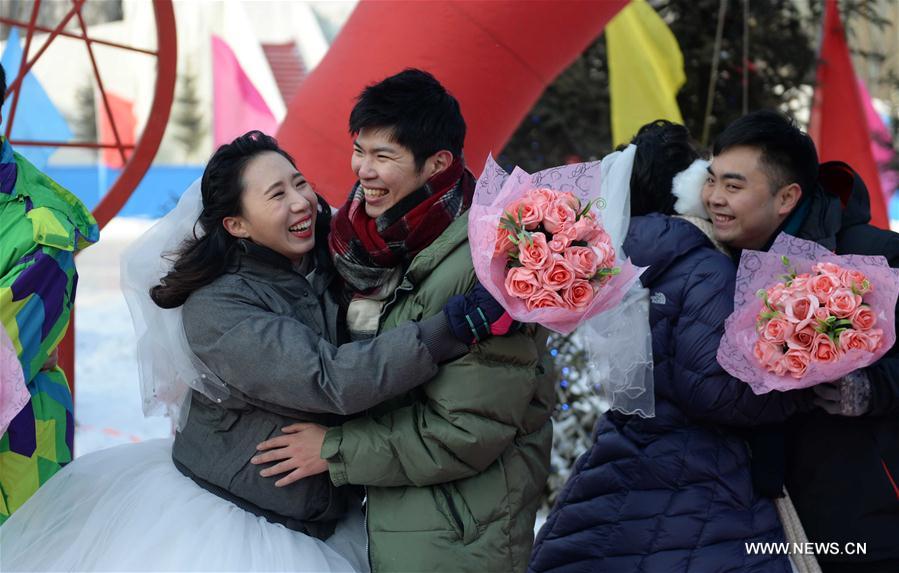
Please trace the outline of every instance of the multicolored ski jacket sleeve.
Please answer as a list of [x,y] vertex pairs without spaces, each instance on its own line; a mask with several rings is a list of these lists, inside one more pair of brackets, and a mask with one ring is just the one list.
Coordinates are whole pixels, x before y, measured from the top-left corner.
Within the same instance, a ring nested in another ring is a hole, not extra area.
[[0,322],[12,341],[21,362],[25,381],[30,381],[37,375],[50,354],[62,339],[68,326],[77,284],[77,275],[74,262],[74,253],[99,240],[99,228],[92,215],[80,200],[37,169],[13,150],[5,138],[0,137],[0,267]]

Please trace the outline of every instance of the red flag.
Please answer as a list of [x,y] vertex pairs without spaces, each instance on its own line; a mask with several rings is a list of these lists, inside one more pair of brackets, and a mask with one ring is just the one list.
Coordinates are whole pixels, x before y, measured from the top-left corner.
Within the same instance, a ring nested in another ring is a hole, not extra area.
[[851,61],[844,28],[840,18],[836,0],[827,0],[824,21],[824,32],[809,132],[816,144],[821,162],[833,160],[844,161],[853,167],[865,182],[870,196],[872,224],[889,230],[888,216],[880,185],[878,169],[871,151],[871,134],[869,130],[865,109]]
[[[107,99],[114,124],[120,140],[123,145],[134,145],[135,141],[136,121],[133,111],[133,102],[114,94],[107,90],[105,94]],[[116,140],[102,97],[97,97],[97,111],[99,127],[99,141],[105,144],[115,144]],[[102,160],[105,165],[112,168],[121,168],[124,164],[118,148],[104,148],[102,154]],[[124,152],[126,160],[130,157],[133,150],[129,149]]]

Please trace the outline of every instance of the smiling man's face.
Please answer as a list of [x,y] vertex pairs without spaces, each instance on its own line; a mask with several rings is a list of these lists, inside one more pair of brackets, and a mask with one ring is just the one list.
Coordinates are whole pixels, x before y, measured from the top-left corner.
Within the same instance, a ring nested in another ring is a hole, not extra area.
[[762,249],[796,205],[801,195],[799,184],[793,183],[776,188],[763,164],[760,149],[748,146],[735,146],[713,157],[709,169],[709,175],[703,189],[702,199],[714,225],[714,232],[717,239],[732,248],[747,249]]
[[390,129],[366,129],[361,130],[356,136],[351,164],[364,192],[366,214],[372,218],[377,218],[404,198],[424,185],[430,177],[430,170],[426,167],[420,170],[416,166],[413,153],[409,149],[392,140]]

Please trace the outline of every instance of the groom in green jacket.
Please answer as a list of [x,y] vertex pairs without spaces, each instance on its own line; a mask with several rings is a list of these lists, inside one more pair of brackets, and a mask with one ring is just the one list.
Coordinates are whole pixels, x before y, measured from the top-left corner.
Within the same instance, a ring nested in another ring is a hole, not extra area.
[[[267,475],[293,470],[279,484],[327,470],[336,485],[353,484],[367,487],[366,516],[370,559],[373,572],[442,571],[525,571],[532,543],[535,517],[548,472],[552,437],[550,417],[554,402],[553,386],[544,357],[546,330],[532,327],[508,336],[494,337],[475,345],[468,355],[442,366],[431,381],[399,398],[385,402],[362,416],[331,429],[309,424],[292,426],[292,432],[265,442],[255,463],[286,460],[265,471]],[[348,200],[334,217],[330,246],[337,268],[352,291],[347,314],[348,329],[354,338],[363,338],[440,312],[449,297],[468,292],[476,281],[466,229],[476,180],[465,165],[462,150],[466,127],[458,102],[431,74],[410,68],[363,90],[350,116],[350,131],[355,137],[352,166],[358,178]]]

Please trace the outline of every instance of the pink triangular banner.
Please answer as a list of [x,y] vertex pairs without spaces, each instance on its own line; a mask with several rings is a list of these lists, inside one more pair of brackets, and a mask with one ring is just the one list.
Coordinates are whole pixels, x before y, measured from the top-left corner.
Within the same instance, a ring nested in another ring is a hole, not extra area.
[[218,147],[251,130],[259,130],[265,133],[274,135],[278,126],[276,119],[261,95],[243,69],[230,46],[222,38],[212,35],[214,130],[214,145]]

